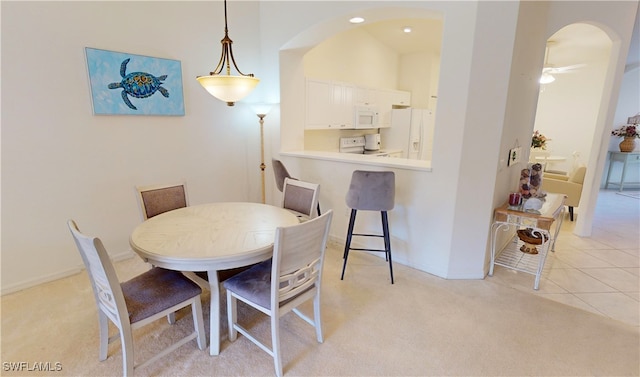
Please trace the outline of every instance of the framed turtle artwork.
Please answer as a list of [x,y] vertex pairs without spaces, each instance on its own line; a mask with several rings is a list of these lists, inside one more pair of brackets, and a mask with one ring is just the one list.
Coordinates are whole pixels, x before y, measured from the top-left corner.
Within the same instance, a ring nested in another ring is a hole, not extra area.
[[93,111],[94,115],[140,115],[185,116],[182,79],[181,62],[177,60],[166,59],[98,49],[86,47],[85,52],[87,64]]

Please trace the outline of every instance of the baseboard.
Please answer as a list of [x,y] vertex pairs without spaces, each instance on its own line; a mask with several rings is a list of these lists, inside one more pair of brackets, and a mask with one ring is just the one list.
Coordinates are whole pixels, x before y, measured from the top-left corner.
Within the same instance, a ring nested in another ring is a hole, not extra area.
[[[346,238],[335,237],[330,235],[327,243],[337,246],[341,250],[343,250],[346,243]],[[367,246],[366,244],[361,242],[355,236],[352,240],[351,246],[357,248],[366,248]],[[403,258],[399,257],[397,254],[392,254],[393,257],[393,263],[397,263],[403,265],[408,266],[407,261]],[[385,258],[385,254],[380,252],[358,251],[364,253],[381,258]],[[393,253],[393,240],[392,242],[392,253]]]
[[13,284],[7,286],[3,286],[0,291],[0,295],[4,296],[4,295],[17,292],[26,289],[30,288],[34,286],[46,283],[70,276],[79,273],[85,268],[81,266],[77,266],[66,270],[51,274]]
[[[84,270],[84,265],[79,265],[74,267],[58,272],[12,284],[4,286],[0,289],[0,296],[13,293],[39,285],[77,274]],[[135,255],[131,249],[112,256],[111,255],[112,261],[116,262],[130,258]]]

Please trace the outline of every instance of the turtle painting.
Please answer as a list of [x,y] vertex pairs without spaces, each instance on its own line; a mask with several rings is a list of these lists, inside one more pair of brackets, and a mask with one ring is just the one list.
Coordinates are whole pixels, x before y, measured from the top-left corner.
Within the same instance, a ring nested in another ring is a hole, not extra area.
[[121,95],[124,102],[128,107],[134,110],[138,109],[132,104],[128,97],[129,95],[138,98],[148,98],[158,90],[164,97],[169,98],[169,92],[161,86],[163,81],[167,79],[167,75],[164,75],[157,77],[149,73],[143,72],[134,72],[127,74],[126,69],[131,58],[127,58],[121,63],[120,74],[123,79],[119,82],[108,84],[109,89],[123,88]]

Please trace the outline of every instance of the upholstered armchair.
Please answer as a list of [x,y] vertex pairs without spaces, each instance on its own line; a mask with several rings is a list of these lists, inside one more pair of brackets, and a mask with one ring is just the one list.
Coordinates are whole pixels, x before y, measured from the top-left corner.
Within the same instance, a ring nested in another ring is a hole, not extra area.
[[542,181],[542,189],[547,192],[563,194],[567,196],[566,203],[569,209],[570,219],[572,222],[574,219],[574,215],[573,208],[579,206],[586,170],[586,166],[580,166],[569,175],[562,175],[550,173],[544,173]]

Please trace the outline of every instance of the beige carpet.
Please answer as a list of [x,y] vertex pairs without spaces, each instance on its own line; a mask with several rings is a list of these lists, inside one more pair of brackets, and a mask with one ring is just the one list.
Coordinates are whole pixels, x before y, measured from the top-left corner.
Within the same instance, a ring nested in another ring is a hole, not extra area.
[[[318,345],[311,327],[291,313],[281,319],[284,373],[291,376],[418,376],[432,375],[469,376],[605,376],[640,375],[640,340],[638,328],[503,286],[491,279],[463,281],[445,280],[396,264],[395,271],[396,285],[389,284],[388,268],[383,259],[361,253],[352,253],[344,282],[339,279],[342,260],[340,246],[332,245],[328,251],[324,274],[322,307],[325,342]],[[110,346],[108,360],[98,362],[97,319],[95,306],[87,277],[82,274],[2,297],[2,375],[35,376],[113,376],[122,374],[122,361],[119,342]],[[242,336],[232,343],[227,340],[225,323],[221,354],[215,358],[198,349],[193,340],[159,363],[136,371],[137,376],[273,376],[273,362],[269,356]],[[135,333],[136,359],[145,358],[165,344],[168,339],[182,336],[191,326],[190,311],[178,313],[178,323],[172,327],[162,320]],[[240,316],[256,331],[269,340],[268,320],[245,307],[239,307]],[[60,372],[8,371],[6,362],[27,362],[31,369],[39,362],[61,363]],[[146,265],[137,258],[117,263],[118,275],[124,280],[145,269]],[[204,302],[206,329],[208,334],[208,293]]]

